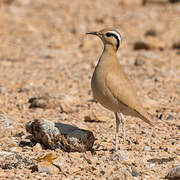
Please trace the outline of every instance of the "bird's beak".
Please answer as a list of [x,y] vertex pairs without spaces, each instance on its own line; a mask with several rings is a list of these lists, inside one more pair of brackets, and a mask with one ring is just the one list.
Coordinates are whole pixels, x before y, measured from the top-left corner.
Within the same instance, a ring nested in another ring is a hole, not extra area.
[[85,34],[90,35],[88,34],[92,35],[97,35],[98,37],[98,32],[89,32]]

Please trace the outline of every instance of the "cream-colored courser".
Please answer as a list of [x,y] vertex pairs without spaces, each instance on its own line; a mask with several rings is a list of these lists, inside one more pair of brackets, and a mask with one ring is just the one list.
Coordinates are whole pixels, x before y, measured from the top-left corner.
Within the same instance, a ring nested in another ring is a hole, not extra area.
[[120,45],[121,41],[121,36],[116,30],[108,29],[104,29],[98,32],[90,32],[86,34],[97,35],[102,41],[104,45],[104,49],[92,76],[91,85],[93,93],[94,99],[98,101],[101,105],[115,113],[116,121],[116,133],[115,138],[116,142],[115,147],[115,151],[119,150],[118,149],[118,145],[119,127],[120,121],[117,113],[120,113],[122,124],[122,128],[124,140],[126,136],[125,127],[125,119],[123,115],[129,115],[137,117],[141,119],[147,123],[152,126],[152,124],[149,119],[148,115],[143,108],[131,83],[125,74],[118,60],[116,53]]

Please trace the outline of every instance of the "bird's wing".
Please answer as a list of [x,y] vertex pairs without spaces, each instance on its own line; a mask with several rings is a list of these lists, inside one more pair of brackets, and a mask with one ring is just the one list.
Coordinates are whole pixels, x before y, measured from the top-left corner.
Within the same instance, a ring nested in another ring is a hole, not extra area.
[[152,125],[150,121],[148,119],[147,114],[144,110],[139,101],[136,93],[128,78],[126,76],[124,72],[122,70],[120,73],[116,71],[117,72],[111,72],[107,74],[106,79],[106,85],[111,93],[118,101],[126,106],[130,109],[131,109],[134,115],[135,112],[135,115],[143,120],[147,123]]

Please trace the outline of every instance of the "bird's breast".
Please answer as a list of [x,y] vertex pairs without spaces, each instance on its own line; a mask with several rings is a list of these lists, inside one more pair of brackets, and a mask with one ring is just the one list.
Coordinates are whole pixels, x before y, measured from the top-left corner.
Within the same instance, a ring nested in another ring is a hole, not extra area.
[[104,94],[105,96],[104,90],[105,86],[105,73],[99,69],[97,68],[96,68],[93,74],[91,81],[91,86],[94,98],[98,100],[97,98],[101,95],[103,95]]
[[93,94],[94,99],[98,101],[101,105],[110,110],[115,112],[119,111],[119,108],[118,101],[112,97],[112,95],[109,91],[107,86],[106,85],[106,78],[107,72],[103,72],[100,67],[100,69],[96,68],[93,74],[91,82],[91,86]]

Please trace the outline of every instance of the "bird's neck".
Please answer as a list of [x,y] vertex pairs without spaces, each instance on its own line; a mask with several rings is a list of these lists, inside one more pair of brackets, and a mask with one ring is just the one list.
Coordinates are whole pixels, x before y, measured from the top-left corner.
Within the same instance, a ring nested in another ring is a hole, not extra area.
[[107,44],[104,46],[104,49],[102,53],[98,63],[98,67],[104,66],[109,67],[115,63],[116,63],[118,62],[116,53],[116,49],[111,45]]
[[110,54],[111,53],[112,54],[116,54],[117,50],[116,46],[114,46],[111,44],[105,44],[104,47],[103,53],[106,52]]

